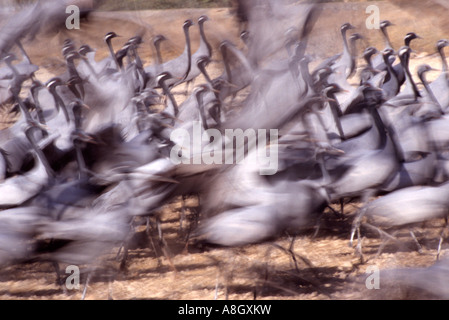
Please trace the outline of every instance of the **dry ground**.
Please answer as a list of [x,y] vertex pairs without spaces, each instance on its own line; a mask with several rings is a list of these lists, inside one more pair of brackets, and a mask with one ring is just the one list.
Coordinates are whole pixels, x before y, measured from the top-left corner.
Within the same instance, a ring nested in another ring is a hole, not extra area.
[[[434,263],[439,233],[444,224],[444,220],[436,220],[413,228],[424,250],[419,254],[407,228],[398,231],[397,242],[390,242],[378,256],[378,247],[382,242],[378,234],[362,229],[363,240],[364,264],[349,243],[349,239],[352,219],[358,203],[346,204],[344,217],[338,217],[329,212],[324,213],[318,232],[314,226],[299,232],[294,239],[286,235],[273,242],[247,246],[238,249],[204,247],[186,244],[184,240],[186,229],[179,231],[181,205],[178,201],[165,207],[162,212],[162,226],[167,248],[164,254],[153,229],[148,236],[145,230],[144,221],[138,221],[127,261],[126,268],[120,272],[114,253],[103,258],[89,285],[86,299],[250,299],[366,299],[374,296],[364,285],[366,266],[375,265],[382,269],[399,267],[428,266]],[[79,31],[70,31],[38,38],[35,42],[26,44],[33,61],[42,67],[37,76],[44,81],[64,69],[59,47],[64,39],[71,38],[80,43],[87,43],[98,50],[98,58],[106,57],[107,52],[101,38],[109,31],[115,31],[124,37],[115,40],[113,45],[117,48],[137,32],[143,32],[145,44],[140,51],[146,62],[151,64],[153,53],[149,44],[155,34],[164,33],[170,40],[162,45],[166,56],[175,55],[182,51],[183,43],[181,29],[182,22],[187,18],[196,18],[206,12],[212,20],[208,33],[215,47],[222,39],[229,39],[238,44],[238,29],[228,9],[210,10],[179,10],[111,13],[101,12],[92,15],[88,24],[83,24]],[[45,299],[64,300],[81,299],[81,290],[69,291],[66,295],[56,283],[56,276],[51,264],[35,263],[26,265],[11,266],[0,269],[0,299]],[[411,15],[412,10],[405,10],[386,3],[381,6],[383,18],[393,20],[397,26],[391,28],[392,42],[399,47],[401,39],[406,32],[415,31],[426,39],[416,41],[414,48],[418,53],[411,63],[413,69],[421,63],[428,63],[439,68],[440,64],[434,53],[433,45],[446,30],[442,30],[438,23],[431,23],[439,15],[434,12],[429,12],[419,20]],[[349,4],[329,5],[317,24],[310,50],[317,56],[332,54],[341,50],[338,35],[339,25],[347,20],[361,28],[365,16],[363,5]],[[385,287],[377,292],[376,298],[413,298],[418,296],[411,292],[392,295]],[[186,211],[189,222],[184,224],[185,229],[194,220],[196,205],[195,199],[188,199]],[[382,46],[378,33],[367,33],[366,43]],[[221,65],[217,62],[209,66],[212,75],[220,75]],[[449,245],[447,241],[443,246],[442,256],[448,254]],[[199,37],[193,32],[194,47]],[[292,255],[285,251],[292,244]]]

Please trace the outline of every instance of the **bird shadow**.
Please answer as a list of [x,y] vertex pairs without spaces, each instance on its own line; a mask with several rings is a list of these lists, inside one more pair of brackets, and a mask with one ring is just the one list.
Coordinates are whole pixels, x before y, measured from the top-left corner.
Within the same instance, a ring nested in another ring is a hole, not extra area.
[[312,295],[321,296],[326,299],[332,299],[333,294],[339,292],[345,287],[346,281],[335,275],[339,273],[338,267],[323,267],[303,268],[299,271],[295,269],[275,270],[262,269],[258,266],[249,269],[247,273],[259,275],[254,278],[253,284],[245,285],[234,283],[231,279],[228,284],[223,284],[222,288],[225,292],[225,298],[230,295],[234,294],[239,295],[252,295],[254,300],[273,297],[282,298],[296,297],[303,295]]

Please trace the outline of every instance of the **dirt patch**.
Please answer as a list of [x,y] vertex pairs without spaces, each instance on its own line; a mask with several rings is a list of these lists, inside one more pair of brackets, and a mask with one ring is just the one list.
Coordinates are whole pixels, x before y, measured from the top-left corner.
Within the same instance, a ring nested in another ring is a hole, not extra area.
[[[358,203],[346,204],[344,217],[338,217],[326,210],[318,230],[313,226],[300,231],[294,237],[286,235],[273,242],[247,246],[242,248],[218,248],[189,245],[185,242],[187,230],[195,221],[196,199],[188,199],[186,208],[187,220],[180,231],[181,202],[177,201],[165,207],[161,213],[162,229],[167,246],[160,246],[155,229],[146,230],[145,221],[136,221],[136,232],[131,242],[130,253],[123,271],[119,269],[119,263],[115,258],[119,248],[101,260],[89,284],[86,299],[254,299],[367,299],[371,293],[364,285],[366,266],[375,265],[382,269],[416,266],[428,266],[434,264],[439,234],[444,224],[444,220],[437,220],[415,227],[414,231],[422,247],[422,253],[418,252],[408,229],[388,230],[397,232],[397,241],[387,243],[382,251],[378,252],[379,246],[385,242],[378,233],[362,228],[364,264],[349,243],[351,225]],[[154,35],[162,33],[170,40],[163,45],[163,54],[168,58],[183,51],[182,24],[187,17],[196,20],[203,13],[211,18],[206,31],[215,48],[223,39],[229,39],[240,46],[238,37],[239,29],[228,9],[196,10],[179,10],[111,13],[97,12],[90,16],[89,23],[83,23],[80,30],[66,31],[39,37],[32,43],[25,44],[33,61],[41,67],[36,77],[44,81],[64,70],[60,44],[69,37],[79,44],[86,43],[97,49],[97,59],[108,56],[102,37],[109,31],[115,31],[123,37],[113,40],[117,49],[130,37],[138,33],[142,34],[145,42],[140,51],[145,63],[151,63],[154,56],[150,43]],[[66,295],[56,283],[56,275],[51,264],[41,263],[8,266],[0,270],[0,299],[46,299],[63,300],[80,299],[83,290],[68,291]],[[436,12],[429,12],[418,20],[415,12],[384,2],[379,2],[383,19],[391,19],[397,26],[391,28],[390,36],[395,47],[399,46],[406,32],[415,31],[426,39],[417,41],[413,48],[420,53],[412,59],[412,69],[423,62],[440,68],[440,63],[434,53],[433,45],[447,30],[442,22],[438,28],[431,22],[441,15]],[[364,4],[328,4],[313,33],[309,51],[317,56],[334,54],[340,50],[339,26],[348,20],[359,28],[366,37],[365,43],[383,47],[378,31],[367,31],[362,28],[365,19]],[[218,75],[222,71],[220,62],[209,65],[211,75]],[[405,298],[402,296],[392,296],[388,290],[382,290],[382,298]],[[193,31],[193,51],[198,44],[198,33]],[[448,254],[449,245],[443,243],[442,257]],[[86,273],[82,273],[82,283],[86,278]],[[60,266],[63,274],[66,266]],[[88,266],[80,266],[84,272]],[[413,293],[406,298],[414,298]]]
[[[377,234],[366,229],[362,230],[363,240],[364,264],[349,243],[350,227],[354,210],[350,205],[346,206],[350,213],[339,219],[329,212],[325,214],[318,232],[313,228],[306,229],[294,236],[284,236],[273,242],[246,246],[241,248],[220,248],[189,246],[183,241],[185,234],[179,231],[180,201],[165,208],[162,218],[162,229],[167,245],[167,253],[159,246],[155,230],[150,229],[149,236],[142,220],[131,242],[130,253],[124,270],[119,271],[119,262],[115,259],[118,248],[109,256],[104,256],[89,283],[86,299],[163,299],[167,300],[228,299],[236,300],[247,299],[278,300],[317,299],[368,299],[372,293],[365,286],[367,267],[375,265],[382,270],[400,267],[424,267],[434,264],[439,233],[444,221],[436,220],[413,229],[423,249],[419,254],[407,228],[399,231],[396,242],[388,243],[378,255],[379,246],[386,243]],[[80,299],[83,287],[65,294],[56,282],[56,274],[51,263],[33,263],[26,265],[11,266],[0,270],[0,299]],[[392,294],[386,289],[381,292],[383,299],[399,299],[404,297]],[[195,202],[192,198],[187,204],[187,216],[193,218]],[[89,266],[80,266],[81,271],[87,272]],[[81,284],[86,280],[87,275],[82,273]],[[65,266],[60,265],[61,271],[65,277]],[[449,252],[444,244],[443,256]]]

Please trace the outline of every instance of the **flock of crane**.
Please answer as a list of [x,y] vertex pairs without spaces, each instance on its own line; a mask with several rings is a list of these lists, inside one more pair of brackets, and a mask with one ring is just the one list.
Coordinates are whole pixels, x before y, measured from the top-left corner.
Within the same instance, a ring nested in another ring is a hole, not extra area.
[[[103,60],[96,59],[95,52],[87,43],[77,47],[74,41],[66,39],[60,52],[66,63],[66,71],[43,83],[35,76],[40,67],[33,63],[21,44],[22,33],[17,36],[7,52],[3,51],[0,72],[0,100],[12,105],[10,112],[17,113],[17,121],[0,132],[0,265],[43,261],[57,264],[90,265],[103,255],[118,249],[126,262],[127,242],[132,236],[137,216],[146,219],[149,228],[159,227],[159,214],[165,205],[192,196],[198,198],[199,205],[189,235],[193,240],[224,246],[240,246],[269,240],[317,222],[325,210],[340,203],[341,210],[331,209],[336,215],[344,215],[344,205],[357,198],[362,204],[355,217],[348,239],[358,241],[357,250],[362,253],[360,238],[364,225],[387,235],[390,227],[406,227],[436,218],[447,219],[449,204],[449,75],[444,50],[449,40],[439,40],[435,47],[441,58],[441,73],[434,81],[427,81],[426,74],[434,69],[428,65],[419,66],[417,74],[422,85],[416,83],[409,67],[415,33],[406,33],[402,47],[393,48],[388,36],[389,20],[380,25],[386,48],[369,47],[358,53],[357,44],[361,37],[358,33],[347,34],[355,27],[348,23],[341,25],[342,52],[310,67],[313,60],[307,53],[307,40],[317,16],[316,6],[301,8],[302,24],[284,30],[275,13],[257,6],[239,44],[224,40],[218,48],[212,48],[208,39],[207,16],[185,21],[182,27],[186,49],[174,60],[165,58],[160,45],[167,37],[158,34],[150,44],[157,54],[152,65],[145,65],[139,54],[139,47],[148,45],[141,36],[131,37],[119,50],[114,50],[115,32],[108,32],[103,39],[111,55]],[[192,130],[194,122],[201,122],[202,130],[251,129],[278,129],[277,149],[278,169],[274,175],[260,175],[257,161],[252,161],[255,149],[245,144],[246,160],[239,164],[174,164],[170,157],[174,142],[169,138],[174,129]],[[223,65],[223,74],[213,79],[207,70],[214,53]],[[189,32],[196,23],[200,34],[200,43],[197,51],[192,51]],[[187,94],[181,104],[175,96],[185,84]],[[189,92],[187,87],[201,76],[204,81]],[[270,34],[260,26],[272,22]],[[365,63],[357,68],[358,56],[363,57]],[[438,250],[439,255],[444,238],[442,233]],[[357,77],[357,85],[349,83]]]

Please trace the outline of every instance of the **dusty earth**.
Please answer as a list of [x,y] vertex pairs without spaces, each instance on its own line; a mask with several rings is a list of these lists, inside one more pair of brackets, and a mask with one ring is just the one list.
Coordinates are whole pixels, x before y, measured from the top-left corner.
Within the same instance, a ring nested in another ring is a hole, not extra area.
[[[351,224],[359,203],[355,202],[346,205],[344,215],[340,217],[328,211],[321,217],[319,228],[313,225],[298,232],[294,237],[287,234],[271,242],[237,248],[202,247],[185,241],[189,228],[195,222],[196,198],[189,198],[186,203],[187,220],[180,231],[181,201],[176,201],[162,209],[162,230],[167,246],[160,246],[155,229],[146,232],[145,221],[136,221],[136,232],[131,242],[130,253],[124,268],[120,269],[116,257],[118,247],[110,256],[100,257],[94,274],[89,283],[85,299],[89,300],[120,299],[163,299],[167,300],[196,299],[264,299],[268,300],[333,299],[407,299],[420,298],[419,293],[407,290],[392,291],[383,286],[375,292],[366,288],[365,283],[367,267],[374,265],[383,270],[390,268],[431,266],[435,261],[439,235],[444,225],[443,219],[412,227],[423,249],[419,253],[407,228],[387,231],[397,231],[396,240],[387,243],[377,232],[362,228],[363,260],[355,252],[355,247],[349,245]],[[74,39],[78,44],[87,43],[97,49],[98,60],[107,55],[102,38],[108,31],[115,31],[123,37],[113,41],[116,49],[135,33],[143,34],[145,43],[140,50],[146,64],[152,62],[153,52],[149,44],[153,36],[159,33],[165,34],[170,41],[163,43],[164,57],[180,54],[183,48],[181,25],[186,18],[196,19],[205,12],[212,20],[207,33],[215,48],[223,39],[229,39],[240,46],[238,27],[228,9],[201,10],[197,9],[114,13],[96,12],[77,30],[42,36],[26,46],[33,61],[41,67],[36,77],[44,81],[62,71],[64,66],[60,51],[62,41],[67,38]],[[78,290],[63,291],[56,283],[56,275],[51,264],[32,263],[3,267],[0,271],[0,300],[17,299],[76,300],[81,298],[83,286]],[[440,69],[440,63],[433,47],[435,41],[449,34],[443,23],[434,21],[439,14],[431,11],[420,17],[412,16],[416,11],[381,2],[382,18],[395,21],[390,34],[393,44],[399,46],[406,32],[415,31],[425,38],[415,41],[413,47],[417,52],[411,63],[413,71],[420,63],[428,63]],[[365,19],[364,4],[345,3],[338,5],[327,5],[315,28],[310,51],[318,57],[330,55],[341,50],[338,34],[339,26],[347,20],[359,27],[366,36],[365,43],[383,47],[378,31],[367,31],[362,28]],[[222,72],[218,54],[208,70],[214,76]],[[449,253],[449,243],[446,238],[442,248],[442,258]],[[199,36],[193,32],[194,51]],[[83,272],[81,283],[85,281],[87,272]],[[88,270],[86,266],[79,266],[82,271]],[[380,244],[386,245],[379,253]],[[63,274],[66,266],[60,266]]]

